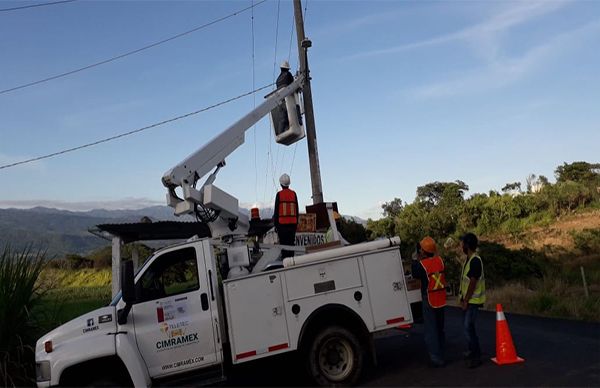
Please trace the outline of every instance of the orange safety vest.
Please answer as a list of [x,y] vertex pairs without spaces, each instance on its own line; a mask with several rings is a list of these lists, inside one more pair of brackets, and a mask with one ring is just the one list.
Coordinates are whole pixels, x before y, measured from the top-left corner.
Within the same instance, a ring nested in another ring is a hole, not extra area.
[[297,224],[298,220],[297,199],[296,194],[292,189],[284,188],[277,194],[279,198],[278,215],[278,220],[279,224],[283,225],[288,224]]
[[431,258],[427,258],[420,261],[421,264],[425,270],[428,278],[428,287],[427,292],[429,304],[434,308],[440,308],[446,306],[446,283],[444,271],[445,266],[441,257],[437,256]]

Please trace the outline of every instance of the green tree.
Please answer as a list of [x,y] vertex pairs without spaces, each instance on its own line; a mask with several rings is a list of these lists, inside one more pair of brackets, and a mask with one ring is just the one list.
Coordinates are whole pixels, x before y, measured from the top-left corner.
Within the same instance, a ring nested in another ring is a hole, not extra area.
[[362,224],[358,223],[353,220],[342,217],[339,230],[342,235],[346,240],[352,244],[355,244],[367,241],[367,231]]
[[557,179],[557,183],[571,181],[584,183],[597,182],[600,180],[600,163],[590,163],[581,161],[570,163],[566,163],[556,168],[555,173]]
[[521,183],[519,182],[515,182],[511,183],[507,183],[501,190],[505,193],[516,192],[521,192]]
[[392,201],[383,203],[381,207],[383,211],[383,216],[386,217],[390,217],[394,218],[396,217],[402,212],[404,205],[401,199],[396,197]]
[[469,186],[464,182],[460,180],[457,180],[453,182],[442,182],[436,181],[417,188],[417,193],[416,200],[422,202],[431,207],[438,205],[439,203],[445,195],[448,196],[451,192],[453,195],[457,195],[461,198],[464,198],[464,193],[469,190]]

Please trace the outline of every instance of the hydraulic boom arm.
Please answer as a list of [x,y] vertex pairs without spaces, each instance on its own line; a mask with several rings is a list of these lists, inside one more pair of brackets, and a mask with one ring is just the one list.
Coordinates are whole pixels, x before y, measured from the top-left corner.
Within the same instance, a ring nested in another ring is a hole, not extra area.
[[[237,228],[238,221],[247,224],[247,217],[238,213],[238,200],[212,185],[220,168],[225,165],[225,158],[245,142],[245,132],[276,107],[286,98],[301,89],[304,82],[304,76],[300,75],[288,86],[278,90],[266,97],[265,101],[239,120],[164,174],[162,178],[163,185],[168,189],[167,200],[168,205],[175,208],[176,215],[197,213],[197,208],[208,209],[216,215],[214,219],[206,221],[210,223],[220,217],[228,223],[231,231]],[[195,188],[198,180],[207,174],[215,169],[200,189]],[[178,186],[182,188],[183,198],[179,197],[175,191]]]

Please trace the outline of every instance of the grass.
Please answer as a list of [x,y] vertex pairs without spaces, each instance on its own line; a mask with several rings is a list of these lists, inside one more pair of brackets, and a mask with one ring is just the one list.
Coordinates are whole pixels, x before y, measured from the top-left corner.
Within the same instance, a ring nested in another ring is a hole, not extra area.
[[34,381],[34,351],[33,346],[37,337],[44,315],[33,313],[40,303],[44,294],[45,288],[37,282],[46,262],[44,253],[40,251],[34,251],[29,248],[16,251],[5,245],[0,254],[0,385],[11,386],[31,385]]
[[[513,282],[487,292],[487,300],[486,307],[494,308],[497,303],[502,303],[504,311],[542,316],[575,319],[600,322],[600,256],[563,257],[560,261],[549,262],[542,278],[519,282]],[[580,269],[580,266],[584,267],[590,296],[586,298],[584,292]]]
[[40,283],[52,285],[52,290],[47,293],[43,299],[40,311],[51,317],[47,322],[46,329],[50,330],[82,314],[103,306],[107,305],[111,298],[111,269],[81,269],[77,270],[59,269],[45,269],[40,278]]

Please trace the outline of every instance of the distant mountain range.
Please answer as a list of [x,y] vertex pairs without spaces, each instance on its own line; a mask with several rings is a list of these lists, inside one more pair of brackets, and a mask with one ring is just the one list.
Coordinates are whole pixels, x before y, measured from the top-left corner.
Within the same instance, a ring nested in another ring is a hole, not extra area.
[[[129,223],[138,222],[144,217],[148,217],[153,221],[194,221],[193,216],[174,217],[172,208],[165,206],[154,206],[135,210],[114,210],[98,209],[82,212],[78,212],[42,207],[37,207],[29,209],[0,209],[0,246],[7,244],[16,249],[21,249],[30,245],[35,249],[47,250],[48,255],[60,257],[68,253],[85,254],[110,244],[110,242],[94,235],[87,230],[99,224],[116,223]],[[272,217],[273,209],[260,209],[261,218]],[[344,216],[360,223],[366,222],[357,217]],[[239,209],[244,213],[249,214],[249,209]]]

